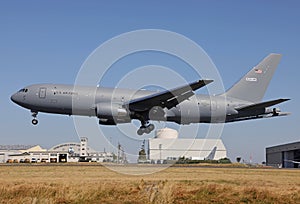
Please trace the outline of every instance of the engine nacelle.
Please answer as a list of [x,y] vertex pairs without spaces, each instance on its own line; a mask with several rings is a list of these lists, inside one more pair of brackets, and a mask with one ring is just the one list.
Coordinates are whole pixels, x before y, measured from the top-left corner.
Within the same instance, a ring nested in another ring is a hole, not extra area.
[[123,108],[121,104],[103,103],[98,103],[96,106],[96,114],[99,119],[99,124],[108,125],[115,125],[119,123],[127,123],[131,122],[131,119],[128,111],[124,108]]
[[158,106],[154,106],[149,112],[149,119],[152,120],[165,121],[166,119],[166,114],[164,110],[162,110],[164,109]]

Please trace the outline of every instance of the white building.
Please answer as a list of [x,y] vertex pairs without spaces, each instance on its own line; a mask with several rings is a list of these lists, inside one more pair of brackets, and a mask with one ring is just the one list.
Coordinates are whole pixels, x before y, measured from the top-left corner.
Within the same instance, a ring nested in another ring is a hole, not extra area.
[[78,162],[79,160],[83,161],[106,162],[113,162],[113,153],[107,152],[98,152],[94,150],[88,146],[88,140],[86,137],[82,137],[80,142],[76,143],[77,142],[64,143],[56,145],[48,150],[42,148],[38,145],[34,146],[30,146],[28,149],[24,149],[29,146],[19,145],[0,145],[0,163],[11,162],[17,163],[21,162],[23,163],[38,162],[53,162],[51,163],[60,162]]
[[181,156],[192,160],[218,160],[222,158],[226,158],[227,156],[226,149],[221,139],[190,139],[178,138],[178,133],[176,130],[165,128],[156,132],[156,137],[152,139],[149,139],[148,147],[149,151],[149,159],[154,161],[163,160],[178,160]]

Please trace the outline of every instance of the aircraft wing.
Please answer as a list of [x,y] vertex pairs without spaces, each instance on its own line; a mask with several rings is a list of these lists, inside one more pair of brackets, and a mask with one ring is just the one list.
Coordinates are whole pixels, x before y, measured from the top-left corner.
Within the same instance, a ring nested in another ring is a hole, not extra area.
[[214,81],[212,80],[201,80],[170,90],[168,90],[157,93],[144,97],[135,99],[130,101],[126,104],[124,104],[130,107],[128,108],[132,111],[146,111],[151,109],[152,107],[157,106],[164,108],[168,108],[169,109],[176,106],[178,104],[194,95],[194,91]]
[[291,162],[296,164],[300,164],[300,162],[298,161],[288,160],[284,160],[287,162]]
[[289,100],[291,99],[276,99],[278,100],[274,100],[263,102],[253,104],[240,107],[234,108],[238,111],[249,111],[257,109],[266,108]]

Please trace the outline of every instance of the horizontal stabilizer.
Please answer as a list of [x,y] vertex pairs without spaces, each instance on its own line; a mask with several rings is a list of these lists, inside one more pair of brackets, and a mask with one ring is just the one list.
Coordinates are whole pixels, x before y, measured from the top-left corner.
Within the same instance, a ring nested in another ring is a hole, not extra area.
[[270,113],[268,114],[257,115],[247,116],[238,118],[234,118],[231,120],[226,121],[228,122],[232,122],[243,121],[257,119],[271,118],[276,117],[283,116],[287,116],[291,114],[290,112],[278,112],[275,114]]
[[290,112],[279,112],[277,116],[287,116],[291,114]]
[[265,108],[281,103],[287,101],[291,99],[278,99],[276,100],[269,101],[258,103],[257,103],[245,106],[234,108],[238,111],[247,111],[256,109]]

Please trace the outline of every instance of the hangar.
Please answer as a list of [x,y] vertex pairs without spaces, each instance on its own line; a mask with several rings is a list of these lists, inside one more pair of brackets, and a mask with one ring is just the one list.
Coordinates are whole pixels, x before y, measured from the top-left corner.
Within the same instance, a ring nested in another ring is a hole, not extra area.
[[184,157],[191,160],[218,160],[227,157],[226,149],[221,139],[209,139],[187,138],[178,138],[178,133],[175,129],[165,128],[157,131],[156,130],[156,134],[155,138],[149,139],[148,144],[148,150],[149,160],[154,161],[174,160],[178,160],[179,158]]
[[300,168],[300,142],[293,142],[295,143],[291,143],[280,145],[269,147],[266,148],[266,165],[268,166],[272,166],[282,168]]

